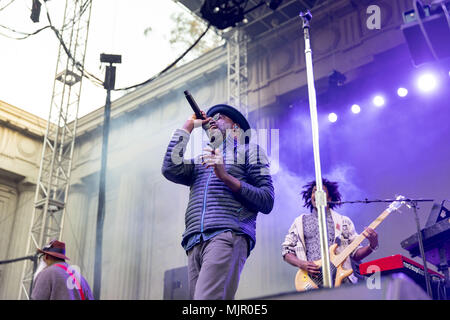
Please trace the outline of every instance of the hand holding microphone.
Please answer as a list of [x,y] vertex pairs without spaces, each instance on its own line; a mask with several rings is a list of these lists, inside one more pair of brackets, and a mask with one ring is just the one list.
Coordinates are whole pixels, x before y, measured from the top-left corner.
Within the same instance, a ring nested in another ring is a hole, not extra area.
[[211,119],[211,117],[207,117],[206,113],[203,111],[201,111],[195,101],[191,95],[188,91],[184,91],[185,96],[194,112],[194,114],[187,120],[183,126],[183,129],[187,130],[190,134],[191,133],[193,129],[202,126],[206,125]]
[[189,118],[187,120],[183,126],[183,129],[187,130],[190,134],[191,133],[193,129],[204,125],[208,123],[211,119],[211,117],[206,118],[206,114],[204,111],[200,111],[202,116],[204,119],[205,120],[199,119],[198,119],[195,113]]

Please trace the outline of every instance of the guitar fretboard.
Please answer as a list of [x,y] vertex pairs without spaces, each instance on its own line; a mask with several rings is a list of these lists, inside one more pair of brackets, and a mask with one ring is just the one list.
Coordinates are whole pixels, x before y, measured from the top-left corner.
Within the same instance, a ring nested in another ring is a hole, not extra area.
[[[366,237],[361,233],[339,254],[336,256],[334,258],[331,262],[336,266],[340,265],[361,243]],[[391,210],[387,209],[381,213],[369,226],[369,228],[374,229],[385,219],[387,218],[387,217],[391,212]]]

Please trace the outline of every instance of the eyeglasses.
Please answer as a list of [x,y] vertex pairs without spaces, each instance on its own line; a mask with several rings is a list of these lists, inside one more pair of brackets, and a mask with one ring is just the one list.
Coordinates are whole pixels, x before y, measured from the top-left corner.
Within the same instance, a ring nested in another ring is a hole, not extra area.
[[217,113],[213,115],[212,120],[214,121],[218,121],[221,117],[222,115],[219,113]]

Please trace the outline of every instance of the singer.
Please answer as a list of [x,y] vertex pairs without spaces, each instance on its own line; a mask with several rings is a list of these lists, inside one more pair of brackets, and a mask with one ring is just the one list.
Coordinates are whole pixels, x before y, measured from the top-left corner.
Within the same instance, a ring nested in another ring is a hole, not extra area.
[[[170,181],[190,187],[190,194],[185,216],[185,230],[182,237],[182,245],[188,256],[188,270],[189,290],[191,299],[202,300],[234,299],[242,269],[256,241],[256,219],[258,212],[269,214],[273,208],[274,198],[274,190],[270,174],[268,159],[263,149],[245,139],[249,136],[250,125],[243,115],[233,107],[222,104],[211,107],[207,112],[201,111],[204,120],[199,121],[194,113],[181,128],[175,131],[167,148],[162,167],[162,174]],[[188,161],[174,163],[174,155],[183,157],[192,131],[201,125],[206,129],[211,142],[202,155]]]

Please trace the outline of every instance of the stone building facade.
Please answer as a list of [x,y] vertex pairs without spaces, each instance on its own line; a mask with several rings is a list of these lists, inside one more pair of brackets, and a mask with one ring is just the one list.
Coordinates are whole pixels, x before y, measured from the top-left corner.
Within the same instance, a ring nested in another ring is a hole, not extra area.
[[[188,189],[166,181],[161,174],[162,159],[172,132],[184,122],[192,112],[185,100],[183,90],[189,90],[203,109],[227,101],[226,47],[219,47],[191,62],[169,72],[153,82],[123,96],[112,103],[106,194],[106,214],[104,232],[102,299],[162,299],[164,271],[187,265],[187,257],[180,245],[184,224],[184,212],[188,197]],[[312,45],[316,86],[319,96],[326,93],[328,86],[328,76],[333,69],[346,75],[348,84],[361,80],[361,70],[370,66],[379,55],[406,46],[400,30],[403,12],[410,9],[411,2],[406,0],[356,1],[339,0],[315,14],[312,26]],[[45,125],[45,121],[2,102],[0,109],[0,260],[24,255],[31,213]],[[290,23],[249,41],[249,118],[253,127],[259,129],[278,129],[280,112],[302,101],[307,101],[304,44],[300,21],[295,20]],[[62,240],[66,242],[68,255],[92,285],[95,256],[95,233],[102,134],[103,109],[99,109],[79,119],[69,195]],[[279,247],[295,212],[283,219],[284,209],[280,203],[269,216],[258,217],[256,247],[245,267],[236,298],[250,298],[293,290],[294,269],[281,260]],[[1,266],[0,283],[0,298],[15,299],[18,295],[21,266]],[[367,5],[378,4],[381,9],[381,30],[367,29]],[[276,184],[281,187],[287,180],[278,179]],[[325,110],[333,103],[323,104]]]

